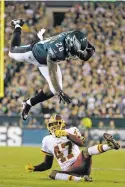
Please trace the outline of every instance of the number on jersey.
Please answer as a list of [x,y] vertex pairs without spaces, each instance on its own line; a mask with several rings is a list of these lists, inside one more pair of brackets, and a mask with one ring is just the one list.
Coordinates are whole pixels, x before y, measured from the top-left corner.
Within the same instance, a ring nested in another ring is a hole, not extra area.
[[[68,160],[74,157],[74,155],[72,153],[72,145],[71,141],[69,141],[58,145],[54,147],[54,151],[56,158],[60,160],[62,163],[66,161],[67,160]],[[63,151],[67,146],[68,150],[67,156],[64,156],[64,155]],[[61,150],[60,148],[61,146]]]
[[58,48],[60,52],[64,50],[64,48],[62,44],[62,42],[57,43],[55,44],[57,48]]

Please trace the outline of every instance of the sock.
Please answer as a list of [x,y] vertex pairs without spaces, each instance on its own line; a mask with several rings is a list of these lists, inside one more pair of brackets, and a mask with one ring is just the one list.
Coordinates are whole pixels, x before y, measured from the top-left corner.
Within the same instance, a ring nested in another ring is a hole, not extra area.
[[81,177],[78,177],[67,174],[61,173],[57,173],[55,177],[55,180],[63,180],[68,181],[69,180],[76,181],[80,181],[81,179]]
[[30,100],[31,104],[31,106],[33,106],[39,103],[49,99],[55,95],[50,91],[49,91],[45,93],[44,93],[42,89],[36,96],[31,98]]
[[26,102],[28,105],[32,106],[29,98]]
[[21,28],[20,27],[16,27],[14,30],[11,42],[11,48],[15,47],[16,46],[20,46],[21,42]]
[[102,145],[104,144],[99,144],[94,146],[93,146],[89,148],[88,149],[89,154],[91,155],[95,155],[100,154],[111,149],[107,144]]
[[113,149],[107,144],[104,144],[103,146],[103,150],[106,151]]

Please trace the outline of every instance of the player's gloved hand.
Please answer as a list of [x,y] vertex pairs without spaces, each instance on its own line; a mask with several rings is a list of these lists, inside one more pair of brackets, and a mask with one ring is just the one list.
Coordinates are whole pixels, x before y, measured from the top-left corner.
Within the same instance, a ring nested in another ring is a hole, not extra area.
[[33,172],[34,170],[34,166],[32,164],[28,164],[27,166],[26,164],[25,170],[29,172]]
[[71,98],[61,90],[60,90],[58,94],[58,96],[61,104],[62,101],[64,104],[66,103],[69,104],[71,103]]
[[87,49],[91,49],[95,51],[95,48],[93,44],[89,41],[88,40],[88,44]]
[[54,133],[57,138],[60,138],[62,136],[67,136],[68,134],[69,133],[64,130],[56,130]]
[[43,35],[46,30],[46,28],[45,30],[44,28],[40,30],[37,34],[38,38],[42,41],[43,39]]

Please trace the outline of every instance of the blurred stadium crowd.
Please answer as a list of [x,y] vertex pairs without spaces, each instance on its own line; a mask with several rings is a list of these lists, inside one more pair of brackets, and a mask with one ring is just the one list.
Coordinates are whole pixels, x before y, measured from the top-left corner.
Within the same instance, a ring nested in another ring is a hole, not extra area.
[[117,6],[116,4],[103,2],[100,3],[86,2],[82,5],[76,5],[69,9],[68,13],[65,13],[65,17],[60,26],[50,27],[50,21],[47,16],[45,4],[41,2],[23,3],[24,4],[16,3],[12,4],[8,2],[5,9],[5,84],[5,97],[1,100],[0,107],[0,115],[6,114],[7,115],[18,115],[21,111],[21,102],[25,99],[34,95],[42,88],[45,83],[43,78],[42,78],[38,69],[32,65],[28,65],[24,63],[19,63],[10,59],[8,55],[10,41],[13,30],[10,24],[12,19],[18,18],[22,17],[26,19],[26,23],[23,28],[22,37],[22,44],[30,44],[36,37],[36,33],[42,28],[46,28],[45,37],[51,36],[64,31],[81,28],[87,32],[89,40],[93,43],[96,49],[95,55],[87,62],[86,61],[82,67],[82,62],[78,60],[69,60],[65,63],[60,64],[63,76],[63,89],[68,95],[73,97],[72,105],[68,106],[62,104],[60,105],[57,96],[43,103],[39,104],[32,108],[32,115],[41,115],[56,112],[61,114],[66,121],[72,119],[72,122],[87,116],[102,117],[116,117],[120,118],[125,116],[125,33],[125,7],[122,3]]

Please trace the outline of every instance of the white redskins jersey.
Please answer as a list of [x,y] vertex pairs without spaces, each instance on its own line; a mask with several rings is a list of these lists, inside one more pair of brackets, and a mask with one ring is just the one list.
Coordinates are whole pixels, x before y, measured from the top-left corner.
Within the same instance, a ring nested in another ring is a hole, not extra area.
[[[80,154],[80,150],[78,146],[72,142],[66,137],[63,137],[57,138],[51,135],[47,135],[49,136],[45,136],[42,142],[42,147],[41,149],[42,151],[54,156],[57,160],[62,170],[67,170],[69,166],[73,164],[76,160],[79,154]],[[76,135],[81,136],[81,134],[77,128],[76,127],[72,127],[68,129],[65,129],[68,133]]]

